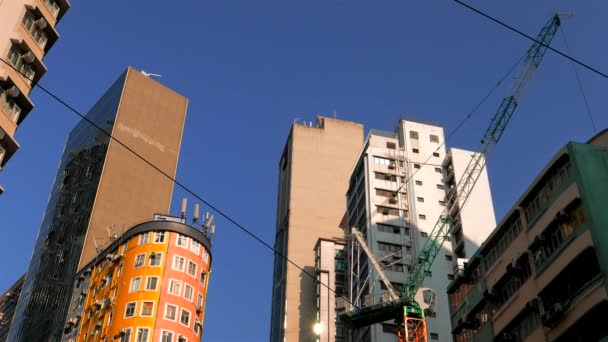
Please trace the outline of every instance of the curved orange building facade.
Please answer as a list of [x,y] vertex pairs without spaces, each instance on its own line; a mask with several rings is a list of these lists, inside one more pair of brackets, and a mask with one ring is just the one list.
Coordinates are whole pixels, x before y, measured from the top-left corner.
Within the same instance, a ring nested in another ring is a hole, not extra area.
[[97,341],[144,342],[150,341],[173,342],[186,342],[199,341],[202,334],[204,311],[211,268],[211,247],[209,236],[198,229],[184,223],[182,219],[164,216],[162,220],[149,221],[131,228],[119,237],[113,237],[114,241],[98,255],[96,259],[79,274],[72,298],[62,341],[81,342]]

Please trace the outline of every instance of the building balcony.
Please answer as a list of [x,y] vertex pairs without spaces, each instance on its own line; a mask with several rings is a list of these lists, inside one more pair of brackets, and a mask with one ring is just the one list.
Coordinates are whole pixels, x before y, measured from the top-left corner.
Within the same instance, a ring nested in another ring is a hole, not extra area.
[[53,26],[48,23],[40,9],[38,7],[26,6],[28,10],[24,16],[21,27],[23,31],[22,34],[23,38],[34,53],[38,59],[42,59],[44,55],[58,39],[59,35]]
[[[20,41],[12,40],[12,45],[8,54],[8,60],[13,67],[7,72],[11,77],[21,92],[25,92],[29,94],[33,83],[38,82],[41,77],[46,73],[47,69],[40,59],[39,59],[24,40]],[[20,78],[22,82],[15,81]]]
[[0,77],[0,128],[10,135],[14,135],[18,126],[32,109],[33,105],[30,101],[17,87],[11,78],[4,78]]
[[38,6],[45,17],[54,27],[59,20],[60,20],[70,7],[69,1],[65,0],[37,0]]
[[0,140],[0,170],[2,169],[19,147],[18,143],[14,140],[13,136],[10,135],[4,132],[2,128],[0,128],[0,136],[2,137]]

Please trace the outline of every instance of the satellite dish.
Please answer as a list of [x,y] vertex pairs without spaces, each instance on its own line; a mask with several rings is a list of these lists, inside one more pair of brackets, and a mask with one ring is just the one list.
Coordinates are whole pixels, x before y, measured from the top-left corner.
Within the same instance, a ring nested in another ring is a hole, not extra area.
[[429,288],[420,288],[417,292],[414,298],[417,303],[419,304],[421,309],[428,311],[435,312],[437,305],[437,294],[433,289]]

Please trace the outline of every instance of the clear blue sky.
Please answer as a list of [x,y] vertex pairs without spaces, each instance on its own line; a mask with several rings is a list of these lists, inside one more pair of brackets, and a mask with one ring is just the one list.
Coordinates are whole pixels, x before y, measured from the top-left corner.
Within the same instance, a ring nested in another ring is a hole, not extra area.
[[[190,101],[177,177],[272,244],[274,240],[277,175],[277,164],[293,118],[313,120],[318,113],[364,123],[369,128],[392,130],[400,114],[440,122],[449,132],[529,46],[530,42],[447,0],[435,1],[348,1],[340,0],[277,1],[225,0],[175,1],[110,0],[101,2],[76,1],[58,27],[61,37],[44,61],[50,70],[41,82],[84,113],[128,65],[162,75],[161,82],[188,97]],[[549,51],[489,166],[496,216],[500,219],[552,155],[569,140],[584,141],[594,135],[569,62]],[[4,290],[26,270],[66,137],[78,118],[37,90],[32,93],[36,107],[17,132],[22,147],[0,175],[0,182],[7,190],[0,198],[0,213],[3,235],[0,245],[0,291]],[[204,331],[204,341],[268,340],[273,254],[220,218],[213,248],[214,260]],[[563,24],[573,55],[606,72],[608,68],[606,2],[531,0],[493,1],[474,0],[472,4],[535,36],[555,9],[574,10],[577,16]],[[450,142],[451,146],[473,149],[506,90],[506,83]],[[599,130],[608,126],[608,81],[586,71],[579,70]],[[183,193],[176,189],[174,200],[175,212]],[[557,36],[553,47],[565,49],[563,39]]]

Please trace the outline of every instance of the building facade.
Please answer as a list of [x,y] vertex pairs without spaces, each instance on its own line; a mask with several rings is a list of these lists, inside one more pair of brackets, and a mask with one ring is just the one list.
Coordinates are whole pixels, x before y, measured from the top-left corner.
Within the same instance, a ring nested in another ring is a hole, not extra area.
[[[168,212],[174,184],[120,144],[82,119],[69,134],[31,259],[9,336],[9,341],[58,341],[63,334],[63,319],[67,312],[75,274],[97,257],[99,247],[109,243],[108,228],[117,225],[122,230],[146,219],[151,212]],[[187,99],[129,67],[118,79],[87,114],[87,118],[169,175],[175,176],[187,104]]]
[[[317,281],[315,285],[316,303],[316,319],[321,328],[317,337],[317,341],[322,342],[327,342],[331,341],[340,342],[346,341],[347,335],[344,325],[339,321],[338,316],[346,311],[347,307],[347,302],[339,296],[346,296],[347,277],[346,242],[344,239],[319,239],[314,249],[315,257],[315,269]],[[324,286],[320,284],[328,285],[329,287]]]
[[102,251],[78,273],[70,302],[70,306],[63,333],[62,342],[93,341],[128,341],[197,342],[201,340],[209,279],[211,271],[211,246],[209,232],[186,224],[183,218],[157,215],[155,220],[142,223],[127,230],[123,235],[113,237],[113,242]]
[[[55,28],[70,6],[68,0],[13,0],[11,1],[0,1],[0,58],[4,61],[0,61],[0,170],[20,147],[14,136],[18,127],[34,107],[29,97],[33,85],[40,80],[47,70],[43,62],[43,58],[60,36]],[[0,194],[4,190],[0,187]]]
[[25,276],[22,276],[19,280],[8,289],[5,293],[0,296],[0,341],[3,342],[7,341],[9,329],[10,329],[11,323],[22,288],[24,279]]
[[270,341],[311,341],[317,339],[312,329],[317,320],[317,313],[315,289],[315,258],[314,249],[319,238],[332,239],[344,237],[345,207],[344,195],[347,191],[349,174],[363,143],[363,125],[324,117],[319,117],[315,125],[309,124],[293,124],[279,163],[279,181],[275,249],[298,265],[302,266],[307,274],[285,262],[281,256],[275,254],[272,299],[272,308]]
[[605,318],[608,314],[608,235],[606,231],[608,212],[604,207],[608,201],[608,129],[585,144],[570,142],[555,155],[516,203],[449,287],[451,319],[455,341],[597,341],[607,339],[608,333]]
[[[402,119],[397,124],[395,133],[371,130],[352,173],[347,194],[348,227],[358,229],[395,290],[401,292],[409,270],[417,261],[418,254],[434,227],[437,219],[454,204],[446,202],[451,190],[451,179],[459,177],[463,173],[472,152],[453,149],[446,154],[443,128],[435,124]],[[471,254],[490,232],[495,221],[487,173],[484,169],[467,205],[469,213],[464,209],[458,228],[450,238],[451,243],[443,244],[444,251],[437,258],[423,285],[434,290],[437,296],[436,311],[427,317],[428,340],[447,341],[451,339],[448,300],[445,290],[452,279],[457,259],[454,251],[460,251],[461,258]],[[348,294],[351,302],[359,306],[370,306],[386,301],[387,288],[372,265],[364,251],[355,245],[347,248],[350,272]],[[397,341],[397,325],[392,321],[351,330],[351,341]],[[483,209],[484,213],[478,213],[477,208]]]

